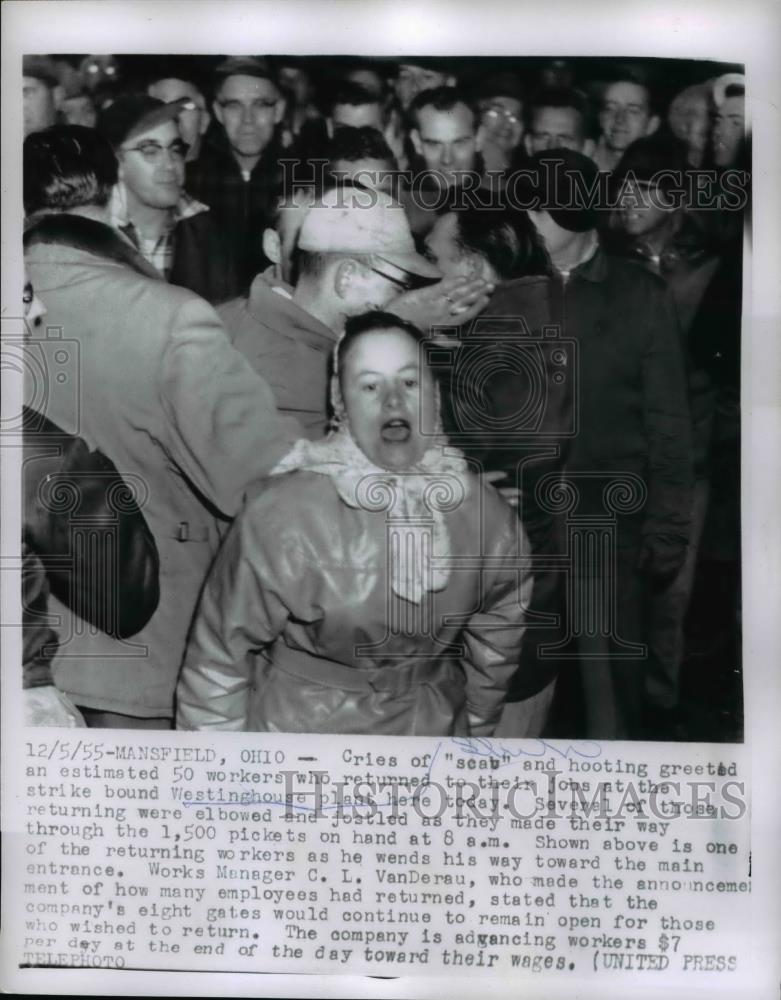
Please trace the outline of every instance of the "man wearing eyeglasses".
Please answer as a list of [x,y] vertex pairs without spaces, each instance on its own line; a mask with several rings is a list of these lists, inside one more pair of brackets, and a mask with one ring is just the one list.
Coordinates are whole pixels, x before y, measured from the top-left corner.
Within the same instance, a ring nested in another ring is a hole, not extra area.
[[184,191],[185,163],[188,147],[180,136],[178,117],[189,102],[184,99],[167,104],[149,95],[124,95],[116,99],[99,117],[98,128],[112,144],[118,159],[118,181],[113,190],[110,206],[110,222],[167,281],[192,290],[212,302],[224,301],[237,292],[238,286],[229,247],[212,220],[208,206],[192,198]]
[[482,152],[486,170],[505,170],[513,166],[520,147],[524,131],[523,120],[523,90],[519,79],[514,73],[502,73],[482,81],[476,89],[477,108],[483,130],[483,145]]
[[219,64],[215,71],[214,99],[212,107],[216,123],[206,134],[200,156],[188,169],[187,186],[189,191],[208,205],[224,233],[229,235],[237,263],[239,287],[246,291],[254,277],[265,265],[260,236],[267,225],[275,200],[281,189],[281,174],[278,162],[282,152],[278,131],[285,111],[285,101],[272,76],[271,71],[263,60],[250,57],[231,57]]

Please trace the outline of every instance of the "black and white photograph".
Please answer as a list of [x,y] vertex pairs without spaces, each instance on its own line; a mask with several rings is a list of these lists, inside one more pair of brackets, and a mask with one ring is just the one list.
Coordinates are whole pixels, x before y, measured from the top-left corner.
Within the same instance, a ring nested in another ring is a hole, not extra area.
[[6,870],[3,913],[25,912],[2,954],[16,992],[53,992],[63,968],[84,993],[185,989],[161,977],[186,972],[191,990],[220,991],[210,971],[236,975],[234,995],[311,994],[317,969],[355,996],[477,995],[487,987],[531,997],[676,994],[764,995],[777,963],[778,906],[757,891],[756,835],[779,827],[755,802],[779,747],[767,725],[778,690],[777,602],[778,374],[777,190],[778,120],[769,97],[774,12],[758,3],[745,6],[745,39],[729,31],[738,8],[715,4],[711,21],[687,5],[653,5],[633,23],[624,5],[486,4],[484,38],[473,4],[273,3],[5,4],[3,242],[3,667]]

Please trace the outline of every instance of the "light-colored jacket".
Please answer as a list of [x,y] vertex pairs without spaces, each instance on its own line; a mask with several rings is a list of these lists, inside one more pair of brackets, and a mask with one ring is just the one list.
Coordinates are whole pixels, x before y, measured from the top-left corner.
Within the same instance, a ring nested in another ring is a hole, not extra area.
[[248,486],[264,476],[301,433],[296,421],[278,415],[268,386],[231,345],[214,310],[195,294],[151,277],[146,263],[108,226],[76,215],[46,216],[25,233],[25,256],[30,278],[48,311],[31,347],[30,379],[45,371],[45,384],[27,389],[47,417],[110,457],[127,483],[136,488],[160,555],[160,604],[147,627],[124,643],[95,630],[57,604],[50,609],[63,617],[57,628],[60,644],[53,666],[56,683],[80,706],[148,718],[172,716],[174,691],[188,628],[202,582],[218,546],[225,519],[237,513]]
[[520,520],[492,487],[482,486],[472,474],[466,498],[444,514],[450,541],[447,584],[416,603],[398,596],[390,586],[395,544],[406,548],[415,529],[373,503],[384,498],[387,488],[369,489],[373,504],[358,509],[343,502],[330,476],[310,471],[297,471],[272,478],[236,519],[208,578],[193,628],[177,692],[177,728],[402,735],[491,735],[512,676],[517,670],[532,579],[518,558],[527,554]]

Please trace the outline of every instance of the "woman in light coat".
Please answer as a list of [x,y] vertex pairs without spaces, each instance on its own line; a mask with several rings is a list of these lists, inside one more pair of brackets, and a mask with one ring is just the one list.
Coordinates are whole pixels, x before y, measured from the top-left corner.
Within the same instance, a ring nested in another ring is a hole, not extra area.
[[207,580],[190,639],[178,689],[178,728],[404,735],[492,734],[511,678],[518,668],[524,612],[533,582],[519,561],[524,547],[519,518],[494,489],[469,470],[464,458],[437,438],[438,391],[421,351],[421,333],[395,316],[376,312],[351,320],[339,346],[333,396],[341,426],[322,442],[299,441],[261,492],[237,518]]

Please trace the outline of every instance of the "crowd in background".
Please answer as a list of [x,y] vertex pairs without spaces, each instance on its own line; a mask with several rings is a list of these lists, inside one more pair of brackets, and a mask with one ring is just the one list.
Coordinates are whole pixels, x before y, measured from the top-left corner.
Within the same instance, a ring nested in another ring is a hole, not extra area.
[[[483,678],[468,698],[463,732],[608,738],[729,739],[740,737],[740,332],[743,242],[749,215],[750,147],[740,66],[671,60],[507,59],[103,55],[24,57],[26,267],[48,317],[27,316],[33,340],[52,322],[80,342],[81,410],[54,388],[42,417],[99,449],[124,474],[152,483],[144,512],[158,551],[160,588],[134,641],[53,586],[51,602],[91,626],[35,642],[31,687],[66,693],[88,725],[173,726],[180,725],[372,732],[446,732],[448,713],[419,699],[460,682],[413,673],[403,694],[433,729],[401,712],[390,729],[380,708],[354,695],[338,705],[300,690],[328,661],[334,690],[351,683],[340,665],[353,655],[325,644],[311,651],[298,631],[305,583],[279,567],[254,529],[261,518],[283,548],[288,533],[335,531],[340,517],[314,487],[307,501],[317,523],[280,520],[273,511],[300,508],[311,477],[348,458],[339,413],[345,396],[352,462],[382,468],[382,443],[415,440],[403,408],[378,434],[380,452],[360,436],[358,404],[350,402],[353,366],[333,367],[334,348],[357,321],[364,344],[398,352],[416,329],[432,337],[447,359],[422,365],[440,368],[436,425],[473,465],[517,507],[531,563],[517,575],[528,613],[522,639],[479,650],[466,626],[466,678]],[[226,668],[264,645],[287,649],[284,671],[301,683],[276,689]],[[283,471],[299,477],[298,503],[274,485],[246,509],[260,482]],[[296,595],[284,599],[289,626],[274,625],[269,588],[279,597],[293,581]],[[479,685],[509,656],[493,701]],[[139,569],[137,525],[133,550],[140,594],[149,592],[149,562]],[[233,689],[252,689],[253,706],[236,711]],[[578,500],[557,509],[554,494],[565,482]],[[422,445],[402,459],[416,469],[428,454]],[[34,565],[28,578],[36,595],[48,588]],[[395,597],[417,604],[421,594],[395,587]],[[440,581],[461,614],[469,603]],[[288,662],[291,647],[319,663]],[[359,634],[379,638],[381,617]],[[192,627],[203,581],[219,550]],[[587,620],[603,600],[605,620]],[[328,453],[316,449],[330,427]]]

